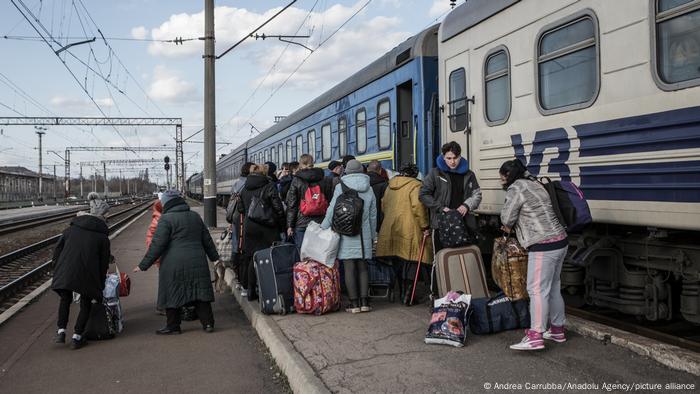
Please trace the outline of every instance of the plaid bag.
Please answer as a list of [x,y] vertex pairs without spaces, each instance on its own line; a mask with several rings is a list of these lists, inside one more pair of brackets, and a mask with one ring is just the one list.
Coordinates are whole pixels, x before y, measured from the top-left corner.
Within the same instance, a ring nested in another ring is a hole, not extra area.
[[515,237],[497,237],[494,241],[494,247],[492,257],[492,277],[496,283],[512,301],[524,299],[528,299],[527,284],[528,252],[519,243]]
[[219,255],[219,261],[223,263],[226,266],[232,266],[232,256],[233,252],[232,237],[231,232],[227,228],[221,235],[217,241],[217,251]]

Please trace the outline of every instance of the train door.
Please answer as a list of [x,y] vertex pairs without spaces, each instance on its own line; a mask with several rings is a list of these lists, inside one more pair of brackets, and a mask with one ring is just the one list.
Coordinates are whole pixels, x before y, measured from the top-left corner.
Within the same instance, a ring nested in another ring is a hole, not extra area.
[[469,104],[468,97],[471,97],[470,93],[469,78],[469,52],[465,51],[448,59],[444,63],[444,74],[446,77],[443,83],[444,90],[447,95],[444,99],[447,104],[443,108],[444,113],[443,118],[446,122],[442,123],[442,143],[453,141],[458,142],[462,148],[462,156],[469,160],[470,159],[469,128]]
[[394,169],[398,169],[403,163],[415,163],[413,119],[413,82],[410,80],[397,86],[397,120],[394,124],[394,132],[396,144],[395,147],[395,156]]

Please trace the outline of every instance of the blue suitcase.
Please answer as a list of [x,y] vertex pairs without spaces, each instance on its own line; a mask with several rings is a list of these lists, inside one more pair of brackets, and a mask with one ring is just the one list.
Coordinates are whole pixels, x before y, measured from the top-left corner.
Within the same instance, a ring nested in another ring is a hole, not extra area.
[[279,314],[283,315],[294,311],[293,269],[295,263],[300,261],[299,253],[295,245],[290,243],[274,244],[270,248],[261,250],[255,253],[253,258],[255,271],[257,276],[260,308],[264,314]]

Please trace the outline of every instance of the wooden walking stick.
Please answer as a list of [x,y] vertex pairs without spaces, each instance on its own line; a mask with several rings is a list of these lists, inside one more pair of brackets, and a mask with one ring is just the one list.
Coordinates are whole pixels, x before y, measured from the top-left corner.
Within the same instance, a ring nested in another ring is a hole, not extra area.
[[418,280],[422,259],[424,252],[427,239],[429,236],[429,234],[424,234],[422,239],[417,265],[416,274],[414,279],[412,291],[410,300],[408,305],[413,305],[414,298],[415,294],[415,291]]

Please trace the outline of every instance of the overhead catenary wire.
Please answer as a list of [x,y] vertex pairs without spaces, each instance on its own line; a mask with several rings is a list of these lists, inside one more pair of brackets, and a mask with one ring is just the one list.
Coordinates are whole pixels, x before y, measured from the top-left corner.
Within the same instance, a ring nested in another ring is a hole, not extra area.
[[[339,31],[357,15],[369,5],[373,0],[368,0],[363,5],[329,35],[324,40],[320,42],[313,52],[309,53],[278,87],[273,90],[269,96],[254,112],[244,124],[248,124],[257,114],[292,77],[306,62],[311,56],[315,53]],[[236,132],[237,133],[241,131],[244,127],[240,127]],[[221,149],[220,147],[217,151]]]

